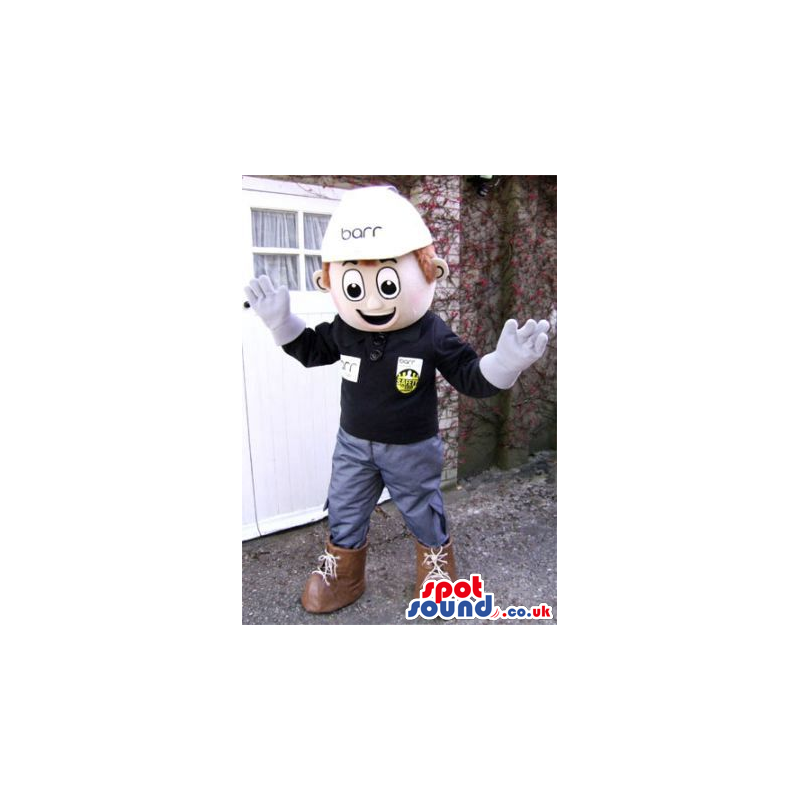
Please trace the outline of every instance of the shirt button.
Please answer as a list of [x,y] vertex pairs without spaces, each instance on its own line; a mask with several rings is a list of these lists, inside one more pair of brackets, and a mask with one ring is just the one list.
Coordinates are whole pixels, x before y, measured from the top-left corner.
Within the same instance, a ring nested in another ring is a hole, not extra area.
[[370,360],[374,362],[380,359],[382,355],[381,351],[376,350],[372,350],[370,353]]

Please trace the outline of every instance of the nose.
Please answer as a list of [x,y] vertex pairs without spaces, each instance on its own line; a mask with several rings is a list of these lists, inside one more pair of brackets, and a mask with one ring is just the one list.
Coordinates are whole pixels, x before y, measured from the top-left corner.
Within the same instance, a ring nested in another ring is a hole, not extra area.
[[374,293],[370,293],[367,299],[366,306],[366,310],[378,310],[382,308],[383,304],[382,300],[375,295]]

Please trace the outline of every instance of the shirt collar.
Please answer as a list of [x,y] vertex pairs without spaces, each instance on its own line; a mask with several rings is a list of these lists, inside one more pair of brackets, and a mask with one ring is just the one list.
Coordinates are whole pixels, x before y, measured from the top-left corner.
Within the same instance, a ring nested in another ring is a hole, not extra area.
[[[422,334],[422,330],[432,312],[428,311],[421,319],[406,328],[400,330],[384,332],[387,337],[387,344],[392,343],[397,343],[408,344],[417,342]],[[371,332],[359,330],[352,327],[339,317],[340,321],[343,326],[344,338],[347,344],[353,344],[360,343],[372,336]]]

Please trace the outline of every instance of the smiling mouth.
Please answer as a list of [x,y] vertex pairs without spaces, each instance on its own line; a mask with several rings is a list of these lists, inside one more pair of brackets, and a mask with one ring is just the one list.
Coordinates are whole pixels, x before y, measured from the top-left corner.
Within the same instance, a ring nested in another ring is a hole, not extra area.
[[396,312],[396,307],[391,313],[382,315],[366,315],[357,309],[360,316],[369,324],[378,326],[386,324],[392,320]]

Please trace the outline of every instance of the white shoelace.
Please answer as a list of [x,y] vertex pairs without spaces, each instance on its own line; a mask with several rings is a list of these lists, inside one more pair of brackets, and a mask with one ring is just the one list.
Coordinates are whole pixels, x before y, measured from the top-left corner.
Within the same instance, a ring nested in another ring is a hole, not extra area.
[[326,585],[329,585],[329,578],[331,577],[335,579],[337,578],[336,567],[336,562],[340,557],[334,555],[326,551],[322,555],[317,558],[320,563],[320,567],[312,571],[312,574],[320,574],[322,577]]
[[424,556],[423,563],[423,567],[430,567],[430,570],[424,579],[423,584],[430,580],[438,581],[441,580],[450,580],[450,575],[446,572],[447,562],[447,558],[443,551],[443,547],[433,548]]

